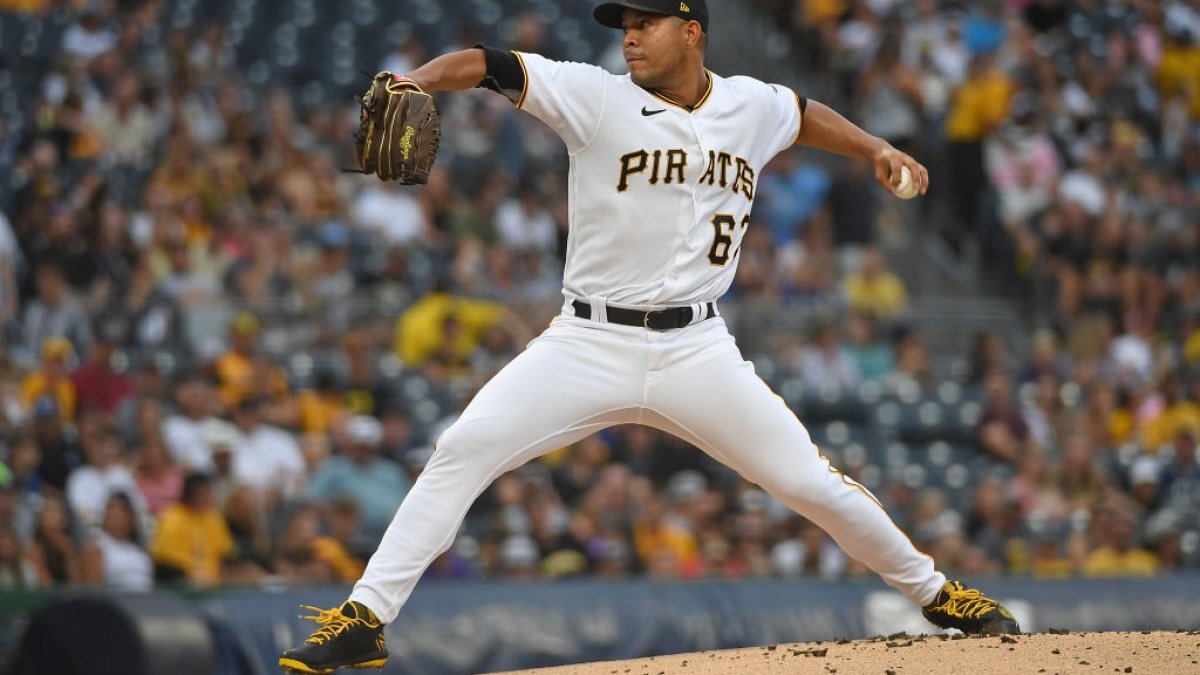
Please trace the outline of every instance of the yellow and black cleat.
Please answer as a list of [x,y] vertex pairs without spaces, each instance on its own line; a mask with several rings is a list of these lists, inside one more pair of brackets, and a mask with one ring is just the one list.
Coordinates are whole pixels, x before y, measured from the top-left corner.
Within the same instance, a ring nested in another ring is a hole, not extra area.
[[1018,623],[1011,613],[1000,603],[983,595],[981,591],[964,587],[959,581],[947,581],[932,602],[923,608],[923,614],[928,621],[942,628],[954,628],[968,634],[1013,634],[1021,632]]
[[279,665],[285,672],[322,675],[333,672],[341,667],[354,669],[383,668],[388,657],[383,630],[383,625],[367,607],[358,602],[348,601],[339,608],[324,610],[314,607],[304,606],[318,613],[303,618],[316,621],[320,626],[303,644],[284,653],[279,660]]

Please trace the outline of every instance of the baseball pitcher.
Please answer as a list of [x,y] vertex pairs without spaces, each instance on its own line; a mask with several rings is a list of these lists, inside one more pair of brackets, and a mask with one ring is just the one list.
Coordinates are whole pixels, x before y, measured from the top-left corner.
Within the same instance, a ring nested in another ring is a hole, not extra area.
[[[596,6],[593,17],[603,25],[621,30],[628,75],[617,76],[593,65],[552,61],[539,55],[479,47],[443,55],[407,74],[392,76],[393,87],[423,94],[485,86],[552,127],[569,150],[569,227],[561,315],[486,385],[438,442],[436,451],[399,510],[349,599],[339,608],[317,611],[318,629],[301,645],[282,655],[279,666],[300,673],[327,673],[341,667],[381,667],[387,658],[382,625],[394,620],[427,566],[450,546],[470,505],[498,476],[537,457],[615,424],[646,424],[678,436],[731,467],[828,532],[842,548],[923,609],[931,623],[968,632],[1019,632],[1017,622],[1001,604],[938,573],[932,559],[918,551],[869,491],[837,470],[819,453],[802,423],[742,357],[716,306],[733,280],[762,169],[776,154],[798,144],[872,161],[878,181],[890,190],[925,192],[929,182],[926,168],[823,105],[781,86],[742,76],[721,77],[703,66],[709,25],[706,0],[625,0]],[[392,135],[420,148],[418,124]]]

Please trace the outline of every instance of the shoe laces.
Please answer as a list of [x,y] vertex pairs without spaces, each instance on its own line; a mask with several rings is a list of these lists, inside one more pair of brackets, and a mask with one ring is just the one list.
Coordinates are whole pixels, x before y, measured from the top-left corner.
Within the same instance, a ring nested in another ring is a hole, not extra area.
[[320,624],[320,628],[304,641],[308,644],[322,644],[335,637],[354,625],[369,625],[368,621],[360,618],[345,616],[338,607],[326,610],[302,604],[302,608],[316,612],[316,615],[301,615],[300,618],[315,621]]
[[957,617],[962,618],[977,619],[996,607],[996,602],[985,596],[977,589],[964,588],[959,582],[951,582],[946,601],[936,608]]

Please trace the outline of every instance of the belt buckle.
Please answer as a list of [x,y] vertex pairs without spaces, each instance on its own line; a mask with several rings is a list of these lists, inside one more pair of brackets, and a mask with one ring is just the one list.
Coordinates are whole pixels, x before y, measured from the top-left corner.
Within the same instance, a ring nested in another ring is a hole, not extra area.
[[646,330],[653,330],[649,325],[651,314],[654,312],[650,311],[646,311],[643,316],[643,325]]

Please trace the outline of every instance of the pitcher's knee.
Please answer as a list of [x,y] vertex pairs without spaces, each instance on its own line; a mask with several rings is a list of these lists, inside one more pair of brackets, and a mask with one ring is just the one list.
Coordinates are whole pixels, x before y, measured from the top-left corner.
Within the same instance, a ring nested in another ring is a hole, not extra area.
[[819,472],[781,472],[762,484],[764,488],[778,499],[795,508],[806,510],[819,509],[829,504],[835,495],[836,491],[850,486],[842,484],[840,475],[823,470]]
[[496,462],[503,461],[505,456],[504,447],[510,443],[511,431],[500,428],[503,424],[496,424],[496,420],[478,419],[465,421],[461,419],[445,430],[437,440],[435,453],[430,460],[430,465],[447,463],[459,466],[489,467]]

